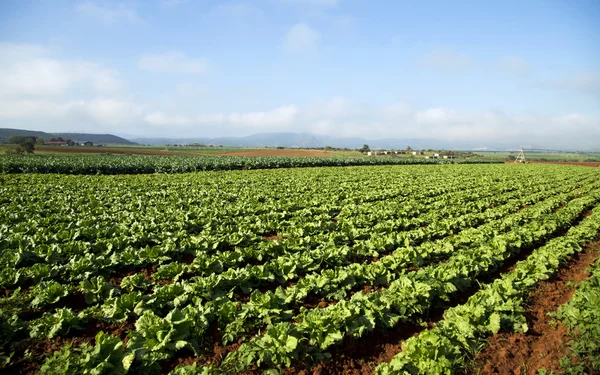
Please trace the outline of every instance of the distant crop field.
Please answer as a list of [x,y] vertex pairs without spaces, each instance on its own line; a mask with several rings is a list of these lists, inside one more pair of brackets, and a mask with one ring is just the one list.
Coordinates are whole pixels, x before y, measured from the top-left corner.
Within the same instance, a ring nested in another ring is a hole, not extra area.
[[502,163],[504,162],[496,160],[487,160],[483,158],[465,159],[434,159],[412,158],[356,158],[340,157],[332,158],[313,156],[265,156],[251,156],[237,156],[228,155],[197,156],[193,155],[140,155],[136,154],[126,155],[99,154],[89,155],[72,154],[52,155],[8,155],[0,156],[0,173],[50,173],[73,174],[138,174],[161,173],[179,173],[222,170],[274,169],[279,168],[349,166],[366,165],[421,165],[454,164]]
[[535,164],[485,165],[397,165],[226,171],[177,174],[120,175],[0,174],[0,369],[13,374],[158,374],[297,373],[348,374],[452,373],[465,370],[474,348],[484,348],[487,338],[502,332],[527,331],[526,297],[539,281],[550,279],[568,259],[596,240],[600,231],[600,172],[595,168]]
[[[600,162],[600,153],[588,152],[553,152],[531,151],[525,150],[525,155],[527,160],[536,161],[550,161],[573,162]],[[510,157],[514,158],[518,156],[519,151],[508,152],[506,151],[491,151],[489,152],[477,152],[477,154],[490,159],[506,159]]]

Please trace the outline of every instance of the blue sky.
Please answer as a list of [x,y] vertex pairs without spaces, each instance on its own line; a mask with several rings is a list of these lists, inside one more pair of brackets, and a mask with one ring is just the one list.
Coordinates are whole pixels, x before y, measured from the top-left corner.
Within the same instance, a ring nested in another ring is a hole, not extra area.
[[418,1],[305,0],[210,1],[206,0],[89,1],[5,0],[0,3],[0,126],[56,131],[110,132],[143,136],[224,136],[279,131],[305,131],[320,134],[374,138],[397,137],[405,138],[424,137],[481,140],[513,139],[517,143],[534,137],[565,148],[585,144],[600,133],[600,1]]

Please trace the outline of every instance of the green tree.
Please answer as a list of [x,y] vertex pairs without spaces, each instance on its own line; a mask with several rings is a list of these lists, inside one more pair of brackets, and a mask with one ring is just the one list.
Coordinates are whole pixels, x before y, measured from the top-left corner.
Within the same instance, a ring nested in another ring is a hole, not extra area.
[[29,140],[20,144],[19,147],[20,148],[24,151],[22,152],[28,154],[33,154],[35,148],[34,144],[35,143],[30,140]]
[[406,150],[407,151],[412,151],[412,150],[411,146],[407,145]]
[[359,151],[362,153],[366,153],[366,152],[370,151],[369,145],[365,144],[364,143],[363,147],[358,150]]
[[34,143],[36,142],[36,138],[31,136],[11,136],[8,140],[8,142],[6,143],[19,145],[25,142],[29,142]]
[[44,144],[44,139],[40,137],[36,137],[35,140],[35,144],[42,145]]

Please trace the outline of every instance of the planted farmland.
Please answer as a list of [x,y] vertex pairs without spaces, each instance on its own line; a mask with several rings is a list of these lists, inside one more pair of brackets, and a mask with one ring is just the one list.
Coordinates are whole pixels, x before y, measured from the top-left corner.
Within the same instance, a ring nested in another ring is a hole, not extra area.
[[[317,370],[327,374],[353,370],[334,366],[347,348],[377,333],[402,330],[421,334],[406,341],[405,349],[381,362],[356,363],[357,368],[383,374],[408,373],[450,373],[459,369],[462,356],[498,330],[526,330],[522,304],[527,290],[557,270],[560,263],[598,235],[600,224],[600,174],[596,169],[546,165],[434,165],[428,166],[402,166],[284,169],[163,175],[76,176],[45,174],[0,174],[0,319],[3,368],[14,373],[75,374],[202,374]],[[436,311],[446,311],[436,327],[426,331],[420,326]]]
[[138,174],[161,173],[178,173],[202,171],[263,169],[329,166],[350,166],[373,165],[476,164],[503,163],[492,159],[434,159],[412,158],[334,158],[312,157],[288,157],[262,156],[254,157],[232,156],[189,156],[107,155],[63,155],[59,156],[0,156],[0,173],[49,173],[72,174]]

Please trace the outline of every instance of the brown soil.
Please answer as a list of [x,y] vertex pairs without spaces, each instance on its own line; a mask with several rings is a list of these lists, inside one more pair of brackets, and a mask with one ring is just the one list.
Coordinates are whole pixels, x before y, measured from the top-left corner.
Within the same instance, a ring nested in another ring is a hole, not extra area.
[[43,151],[61,153],[73,153],[106,154],[129,154],[152,155],[178,155],[201,156],[209,155],[204,153],[175,151],[167,150],[146,149],[131,147],[117,148],[119,147],[90,147],[74,146],[70,147],[66,146],[36,146],[36,150]]
[[[562,268],[554,278],[539,284],[539,288],[532,293],[527,318],[530,329],[527,334],[502,334],[490,339],[490,346],[477,357],[475,369],[471,374],[522,374],[521,365],[525,360],[519,361],[518,353],[528,353],[527,374],[536,374],[537,369],[545,366],[549,371],[553,368],[548,364],[552,361],[557,368],[558,361],[566,352],[564,343],[567,333],[564,328],[555,329],[550,326],[550,318],[546,315],[550,311],[555,311],[558,306],[568,301],[572,296],[574,288],[566,283],[582,281],[588,276],[587,269],[590,263],[600,256],[600,241],[592,246],[588,246],[581,254],[575,255],[566,268]],[[426,327],[405,323],[387,331],[376,330],[357,340],[346,337],[343,343],[330,349],[332,360],[315,364],[298,362],[286,370],[286,374],[348,374],[360,375],[373,374],[378,364],[390,361],[401,349],[402,343],[407,339],[418,334],[424,329],[434,327],[437,321],[443,318],[444,308],[440,307],[432,310],[425,319]],[[516,262],[531,253],[531,251],[523,251],[513,257],[504,265],[487,277],[481,278],[485,282],[490,281],[503,273],[511,270]],[[480,287],[476,283],[472,288],[453,296],[453,302],[448,307],[463,303]],[[485,372],[488,365],[492,370],[496,369],[496,365],[505,370]],[[521,346],[530,348],[520,350]],[[516,354],[511,354],[514,349]]]
[[[193,152],[165,150],[149,149],[130,147],[90,147],[74,146],[70,147],[66,146],[43,146],[37,145],[36,150],[43,151],[61,153],[117,154],[164,155],[211,156],[287,156],[296,157],[300,156],[321,157],[330,157],[329,153],[323,151],[300,149],[263,149],[227,152],[223,153],[211,153]],[[6,146],[6,148],[13,149],[18,146]]]
[[212,364],[218,366],[229,353],[237,350],[243,342],[243,338],[234,343],[224,346],[222,343],[222,333],[218,328],[215,322],[209,326],[209,332],[212,342],[212,348],[203,353],[198,357],[190,350],[184,349],[177,352],[176,356],[168,360],[163,361],[160,363],[161,369],[161,374],[167,374],[179,365],[191,365],[195,363],[198,365],[208,365]]
[[108,323],[96,321],[92,321],[88,323],[88,324],[83,333],[79,333],[80,337],[93,339],[101,331],[119,337],[123,340],[127,341],[127,332],[135,330],[135,323],[126,321],[126,322],[118,324],[116,323]]
[[263,241],[281,241],[281,237],[277,236],[279,235],[273,234],[275,235],[265,235],[262,237]]
[[321,151],[312,150],[296,149],[262,149],[260,150],[231,152],[216,154],[222,156],[276,156],[305,157],[328,157],[329,153]]
[[[2,374],[8,374],[31,375],[38,374],[43,363],[47,357],[52,355],[52,353],[59,350],[66,345],[71,345],[74,347],[87,343],[93,345],[93,338],[86,337],[66,338],[62,338],[58,337],[53,339],[33,340],[24,341],[20,346],[20,353],[15,354],[14,361],[10,367],[2,369]],[[27,359],[23,354],[26,350],[31,356]],[[35,360],[30,359],[35,358]]]
[[531,374],[537,374],[537,369],[544,368],[549,372],[553,371],[557,373],[559,369],[559,360],[569,351],[566,343],[568,339],[568,330],[559,323],[554,323],[548,313],[556,311],[559,306],[569,301],[574,293],[575,287],[568,283],[575,282],[581,282],[589,276],[587,270],[589,266],[596,258],[600,257],[600,241],[587,247],[581,254],[575,255],[567,267],[560,270],[556,276],[547,281],[538,283],[538,288],[531,293],[526,317],[529,329],[527,333],[500,333],[488,339],[488,346],[475,357],[475,364],[469,373],[481,375],[492,374],[516,374],[520,375]]
[[[337,346],[331,349],[332,360],[321,362],[311,369],[309,364],[304,365],[298,364],[285,370],[285,374],[289,375],[294,374],[317,374],[321,375],[330,374],[339,374],[370,375],[375,373],[375,369],[381,362],[389,362],[397,353],[401,351],[401,346],[404,341],[410,337],[418,335],[418,333],[427,328],[409,323],[397,325],[393,330],[380,331],[376,329],[358,340],[346,337],[341,346]],[[429,328],[433,327],[433,323],[429,323]]]
[[108,280],[111,284],[118,287],[121,283],[123,278],[127,276],[131,276],[140,273],[144,274],[145,279],[149,281],[153,281],[152,274],[156,272],[158,268],[158,265],[151,265],[153,266],[141,267],[130,266],[126,267],[117,267],[116,269],[110,270],[110,276]]

